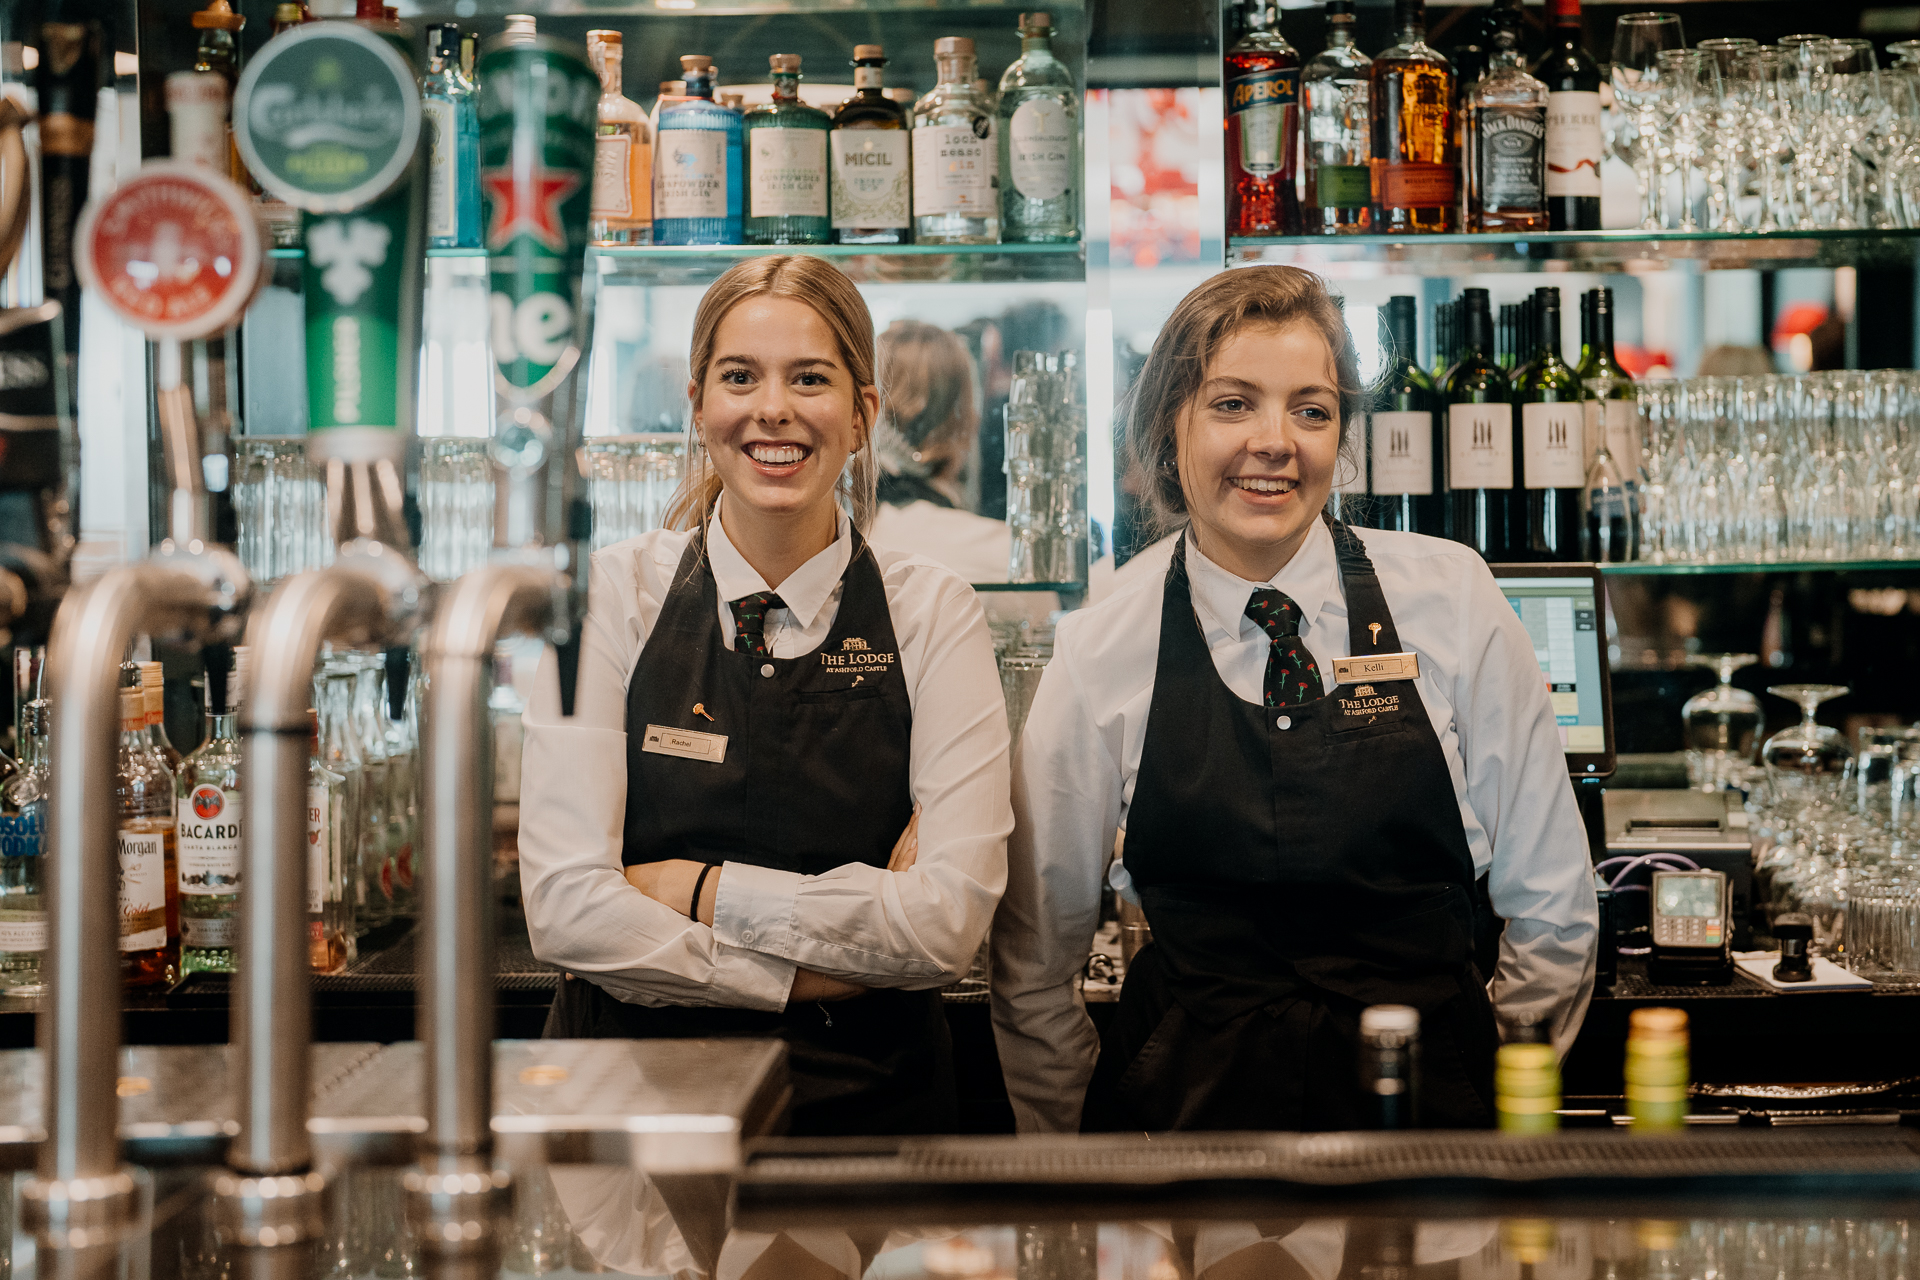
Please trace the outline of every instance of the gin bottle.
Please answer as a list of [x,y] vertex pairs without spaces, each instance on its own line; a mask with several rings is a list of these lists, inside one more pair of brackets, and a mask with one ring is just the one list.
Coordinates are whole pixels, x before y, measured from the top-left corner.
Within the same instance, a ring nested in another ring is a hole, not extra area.
[[151,748],[146,732],[143,694],[135,687],[120,691],[121,731],[117,757],[116,794],[118,809],[119,930],[123,983],[133,988],[173,982],[178,976],[180,932],[176,863],[174,777]]
[[853,59],[856,92],[833,114],[830,141],[830,209],[835,242],[846,244],[903,244],[912,242],[910,137],[905,107],[889,98],[882,88],[885,49],[878,44],[856,46]]
[[1328,0],[1326,9],[1329,27],[1326,48],[1307,63],[1300,76],[1306,114],[1304,230],[1312,234],[1364,234],[1370,227],[1370,60],[1353,45],[1353,0]]
[[243,650],[235,650],[231,670],[219,649],[210,649],[206,677],[207,737],[181,764],[175,786],[177,809],[176,839],[180,899],[182,972],[231,972],[238,929],[244,804],[241,782],[241,746],[235,729]]
[[422,108],[430,142],[427,212],[429,246],[434,248],[477,247],[480,242],[479,141],[476,88],[461,69],[461,31],[455,23],[439,23],[427,26],[428,69],[422,84]]
[[832,231],[828,207],[827,156],[831,119],[826,113],[799,100],[801,56],[777,53],[769,57],[773,101],[747,111],[743,122],[748,163],[748,204],[744,228],[748,244],[790,245],[831,243]]
[[647,244],[652,220],[652,131],[645,112],[622,92],[623,36],[618,30],[596,30],[587,32],[589,59],[599,76],[602,91],[598,106],[594,177],[590,202],[590,238],[594,244],[609,245]]
[[975,86],[976,57],[974,40],[964,37],[942,37],[935,44],[939,83],[914,105],[912,138],[915,232],[918,243],[953,244],[997,244],[999,229],[993,109],[990,96]]
[[686,98],[660,106],[654,158],[653,243],[658,244],[738,244],[742,239],[743,169],[741,114],[714,101],[714,72],[711,58],[698,55],[681,56]]
[[19,719],[20,747],[16,770],[0,786],[0,995],[35,996],[45,991],[40,967],[47,942],[43,852],[49,779],[47,738],[50,704],[42,698],[24,703]]
[[1022,54],[1005,72],[999,82],[997,114],[998,158],[1001,186],[1001,239],[1010,243],[1070,243],[1079,240],[1078,196],[1081,186],[1079,156],[1079,96],[1068,68],[1051,51],[1051,17],[1045,13],[1027,13],[1021,19]]

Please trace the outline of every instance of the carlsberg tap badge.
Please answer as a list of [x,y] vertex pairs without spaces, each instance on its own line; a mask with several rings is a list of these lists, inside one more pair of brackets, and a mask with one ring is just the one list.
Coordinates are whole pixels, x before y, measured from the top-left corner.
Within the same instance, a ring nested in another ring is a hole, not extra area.
[[480,158],[485,244],[489,257],[492,348],[500,391],[524,404],[547,394],[566,377],[579,355],[577,314],[588,229],[599,83],[580,51],[543,36],[531,41],[493,43],[480,59]]

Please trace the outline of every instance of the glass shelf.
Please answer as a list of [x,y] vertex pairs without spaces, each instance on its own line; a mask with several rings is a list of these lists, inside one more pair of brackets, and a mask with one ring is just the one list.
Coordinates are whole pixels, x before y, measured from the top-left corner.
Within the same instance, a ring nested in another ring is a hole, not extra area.
[[1837,561],[1692,563],[1663,564],[1648,562],[1606,563],[1598,566],[1607,576],[1683,576],[1747,574],[1788,574],[1810,572],[1902,572],[1920,574],[1920,559],[1899,560],[1859,560]]
[[1678,260],[1694,261],[1707,269],[1859,266],[1901,267],[1913,264],[1920,231],[1803,231],[1737,234],[1623,231],[1541,233],[1530,235],[1454,234],[1419,236],[1310,236],[1235,238],[1229,241],[1228,264],[1281,263],[1298,266],[1338,279],[1388,275],[1447,276],[1487,272],[1656,270]]
[[[834,259],[848,276],[859,282],[950,283],[1081,282],[1086,278],[1085,250],[1081,244],[1035,244],[866,246],[862,245],[762,246],[744,245],[595,247],[588,250],[599,277],[612,283],[642,278],[649,284],[706,284],[740,259],[767,255],[798,253]],[[484,248],[427,249],[428,259],[476,260],[487,257]],[[305,257],[301,248],[274,248],[269,255],[274,260],[299,261]]]

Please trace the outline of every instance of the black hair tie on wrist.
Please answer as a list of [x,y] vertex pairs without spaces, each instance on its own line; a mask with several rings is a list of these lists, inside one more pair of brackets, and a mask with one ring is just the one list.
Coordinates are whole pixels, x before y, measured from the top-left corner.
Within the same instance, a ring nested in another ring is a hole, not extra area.
[[719,868],[723,864],[707,863],[702,869],[697,879],[690,903],[689,918],[698,923],[698,909],[705,882],[709,874]]

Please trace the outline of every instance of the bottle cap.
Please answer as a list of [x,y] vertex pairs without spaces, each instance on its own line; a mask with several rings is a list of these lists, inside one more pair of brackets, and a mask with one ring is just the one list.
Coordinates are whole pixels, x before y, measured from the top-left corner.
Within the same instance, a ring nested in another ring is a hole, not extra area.
[[510,40],[534,37],[537,33],[537,26],[535,16],[527,14],[507,14],[505,18],[505,27],[503,35]]
[[783,73],[796,74],[800,71],[802,60],[801,56],[796,54],[774,54],[769,56],[769,69],[776,73]]
[[618,46],[623,44],[623,35],[621,31],[610,29],[594,29],[586,32],[586,40],[590,46],[595,43]]
[[738,110],[744,106],[744,95],[736,93],[720,95],[720,105]]
[[659,96],[683,96],[685,87],[684,81],[678,80],[667,80],[659,82],[658,91]]
[[1362,1034],[1394,1034],[1413,1035],[1419,1032],[1420,1018],[1418,1011],[1411,1006],[1391,1004],[1369,1006],[1362,1011],[1360,1018],[1360,1030]]
[[1668,1008],[1641,1008],[1633,1011],[1630,1015],[1629,1026],[1630,1036],[1660,1038],[1683,1038],[1687,1035],[1688,1021],[1687,1015],[1683,1010]]
[[272,18],[275,25],[293,25],[302,24],[308,20],[304,6],[297,2],[277,4]]
[[429,56],[453,56],[457,54],[460,42],[460,28],[455,23],[437,23],[426,26],[426,44]]
[[855,47],[853,55],[853,61],[885,60],[884,46],[876,44],[862,44]]
[[968,37],[942,37],[935,40],[935,56],[976,56],[976,48],[974,40]]
[[191,16],[192,26],[196,29],[221,29],[236,33],[245,27],[245,15],[234,13],[228,0],[211,0],[206,9],[194,12]]
[[1020,14],[1020,29],[1024,35],[1042,35],[1050,33],[1052,22],[1050,14],[1045,12],[1033,12]]
[[702,55],[682,55],[679,59],[684,74],[701,71],[710,71],[713,67],[713,61],[710,57]]
[[133,731],[145,728],[145,699],[142,689],[121,689],[120,698],[120,713],[121,727],[123,731]]
[[1354,14],[1354,7],[1353,0],[1326,0],[1325,11],[1329,17]]

